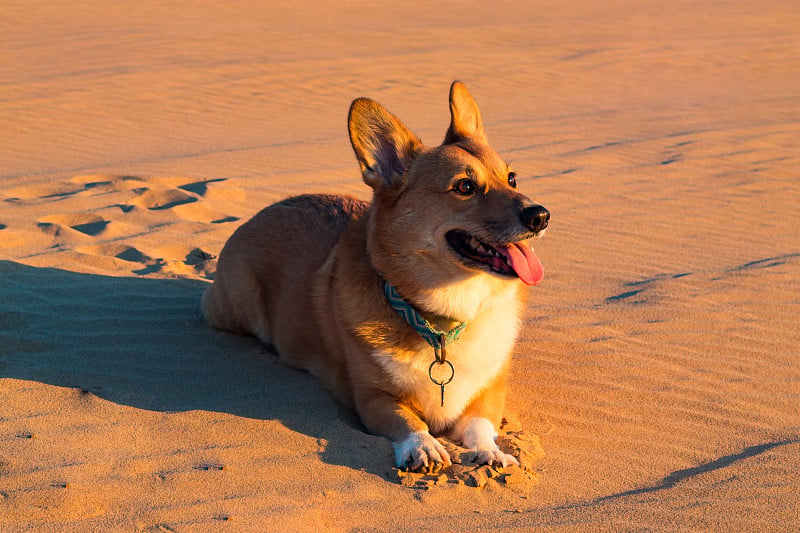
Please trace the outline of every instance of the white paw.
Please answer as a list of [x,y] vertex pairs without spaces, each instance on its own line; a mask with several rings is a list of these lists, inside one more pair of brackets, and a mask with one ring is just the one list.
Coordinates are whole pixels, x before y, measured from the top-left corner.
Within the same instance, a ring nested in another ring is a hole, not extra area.
[[475,464],[498,465],[505,467],[512,465],[516,465],[519,466],[519,462],[514,456],[504,453],[495,444],[495,449],[491,450],[474,450],[476,455],[473,461]]
[[403,468],[413,471],[423,468],[433,468],[437,465],[447,466],[451,464],[450,456],[440,442],[433,437],[426,431],[419,431],[409,435],[407,438],[400,442],[393,442],[395,454],[395,463],[398,468]]
[[511,465],[519,465],[518,460],[514,457],[501,451],[495,441],[497,435],[493,425],[488,419],[482,418],[472,418],[468,424],[464,432],[462,443],[465,448],[475,453],[474,462],[478,464],[501,465],[504,467]]

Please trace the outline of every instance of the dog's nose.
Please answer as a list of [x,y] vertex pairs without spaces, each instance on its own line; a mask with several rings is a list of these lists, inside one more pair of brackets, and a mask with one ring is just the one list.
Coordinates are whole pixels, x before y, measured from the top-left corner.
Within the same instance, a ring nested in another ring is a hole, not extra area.
[[547,209],[540,205],[536,205],[524,209],[520,214],[521,222],[528,228],[535,233],[537,233],[545,229],[548,225],[550,214]]

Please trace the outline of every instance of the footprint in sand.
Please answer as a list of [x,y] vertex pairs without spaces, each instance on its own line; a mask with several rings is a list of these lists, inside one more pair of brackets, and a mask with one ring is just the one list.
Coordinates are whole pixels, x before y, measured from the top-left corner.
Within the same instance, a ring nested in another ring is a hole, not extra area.
[[156,190],[145,189],[134,199],[130,203],[138,207],[150,210],[164,210],[173,208],[177,206],[198,201],[198,197],[178,189],[154,189]]
[[199,196],[203,197],[207,194],[208,190],[208,184],[213,183],[217,183],[226,181],[226,178],[217,178],[219,179],[214,179],[191,183],[183,185],[178,186],[179,189],[185,190],[193,193]]
[[[192,181],[182,177],[149,177],[126,175],[100,175],[74,176],[69,183],[63,183],[55,190],[51,184],[49,189],[31,189],[16,191],[20,193],[15,199],[19,201],[34,200],[42,200],[75,196],[95,196],[102,195],[123,200],[118,203],[105,206],[118,208],[124,213],[129,213],[137,208],[152,211],[165,211],[172,210],[180,217],[192,221],[215,223],[234,221],[239,219],[212,209],[201,202],[212,189],[209,185],[227,181],[227,178],[218,178],[200,181]],[[238,189],[227,186],[215,198],[238,197]],[[191,208],[175,211],[175,208],[182,208],[189,204],[194,204]]]
[[131,190],[138,195],[129,202],[130,205],[153,211],[164,211],[169,210],[182,219],[191,222],[199,222],[216,224],[237,221],[238,217],[227,215],[201,202],[209,192],[209,184],[224,182],[225,178],[214,179],[187,183],[181,178],[160,178],[152,180],[145,186]]
[[[0,196],[8,207],[0,224],[0,248],[10,254],[43,255],[59,252],[95,270],[117,270],[138,275],[161,275],[211,278],[215,269],[215,257],[199,248],[198,243],[186,242],[186,238],[198,232],[209,231],[203,225],[222,224],[239,220],[224,211],[240,209],[238,203],[246,200],[244,193],[225,178],[195,180],[179,176],[145,176],[94,174],[76,176],[64,181],[0,188]],[[156,230],[168,236],[166,241],[148,239]]]
[[[197,247],[193,248],[183,245],[172,245],[156,249],[154,254],[158,257],[157,262],[149,268],[157,267],[164,272],[181,276],[201,277],[207,279],[213,279],[213,274],[216,270],[216,256],[208,253]],[[152,273],[146,269],[132,272],[142,275]]]
[[104,232],[110,222],[97,215],[87,214],[74,214],[70,215],[53,215],[39,220],[39,227],[47,227],[55,225],[66,226],[76,231],[92,237],[97,236]]
[[98,237],[106,231],[110,222],[99,215],[86,213],[51,215],[40,218],[37,222],[37,227],[44,233],[54,238],[53,246],[61,246],[71,243],[78,243]]
[[54,237],[55,245],[76,244],[91,242],[100,242],[120,239],[140,232],[136,225],[113,219],[113,215],[105,207],[97,212],[57,214],[49,215],[39,218],[36,224],[40,231]]
[[181,245],[162,247],[146,252],[131,246],[120,243],[109,243],[105,244],[82,246],[75,249],[84,255],[112,258],[118,262],[124,262],[131,273],[141,276],[160,273],[212,279],[216,268],[216,256],[208,253],[199,248],[191,248]]

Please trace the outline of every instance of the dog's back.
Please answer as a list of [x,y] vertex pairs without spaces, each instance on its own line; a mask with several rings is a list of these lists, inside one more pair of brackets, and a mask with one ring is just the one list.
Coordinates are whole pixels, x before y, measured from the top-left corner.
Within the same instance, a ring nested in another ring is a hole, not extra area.
[[262,342],[274,346],[279,353],[286,354],[324,352],[317,334],[313,331],[302,337],[281,335],[280,332],[294,331],[298,322],[303,322],[313,329],[315,311],[312,305],[313,276],[319,271],[350,221],[365,212],[367,204],[350,197],[318,194],[292,197],[267,207],[238,229],[225,246],[220,256],[215,283],[204,293],[202,309],[209,323],[218,328],[257,336]]

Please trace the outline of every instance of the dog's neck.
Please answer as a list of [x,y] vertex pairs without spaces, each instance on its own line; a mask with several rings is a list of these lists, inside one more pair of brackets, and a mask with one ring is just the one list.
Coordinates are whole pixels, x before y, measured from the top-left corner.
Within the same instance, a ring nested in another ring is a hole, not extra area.
[[449,317],[454,321],[472,322],[485,310],[496,305],[506,305],[516,301],[521,284],[493,278],[488,275],[479,274],[469,278],[441,287],[433,289],[424,289],[414,296],[414,302],[419,303],[418,308],[441,317]]
[[424,316],[401,296],[395,287],[384,279],[382,282],[385,295],[389,304],[409,325],[415,329],[426,342],[436,349],[440,348],[442,343],[447,344],[456,340],[467,324],[449,318],[435,315]]

